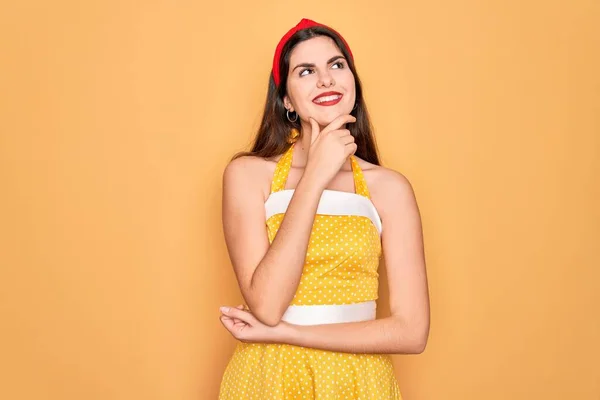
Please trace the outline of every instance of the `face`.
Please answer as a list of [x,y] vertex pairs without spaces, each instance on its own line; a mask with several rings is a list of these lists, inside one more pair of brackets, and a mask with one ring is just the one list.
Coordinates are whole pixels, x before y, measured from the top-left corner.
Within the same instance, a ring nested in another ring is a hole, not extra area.
[[[285,107],[290,111],[295,111],[298,115],[303,127],[310,127],[309,117],[313,118],[322,126],[326,126],[339,115],[351,113],[355,103],[355,83],[354,76],[341,52],[332,39],[325,36],[318,36],[300,43],[291,51],[287,82],[287,94],[284,98]],[[323,93],[328,95],[322,97]]]

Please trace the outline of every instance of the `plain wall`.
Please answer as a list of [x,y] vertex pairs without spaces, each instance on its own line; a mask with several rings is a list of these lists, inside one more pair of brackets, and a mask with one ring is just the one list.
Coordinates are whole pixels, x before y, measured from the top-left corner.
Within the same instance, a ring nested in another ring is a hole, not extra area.
[[[218,306],[238,304],[241,299],[223,240],[220,213],[222,171],[232,154],[248,147],[261,117],[273,52],[280,37],[304,16],[330,25],[343,34],[353,49],[384,165],[404,173],[413,184],[422,213],[432,307],[431,335],[426,352],[417,356],[393,356],[405,400],[600,399],[600,255],[600,3],[591,0],[557,1],[460,1],[253,2],[119,1],[4,2],[0,7],[0,333],[0,399],[144,399],[216,399],[220,379],[235,343],[219,322]],[[387,312],[385,270],[382,264],[380,314]]]

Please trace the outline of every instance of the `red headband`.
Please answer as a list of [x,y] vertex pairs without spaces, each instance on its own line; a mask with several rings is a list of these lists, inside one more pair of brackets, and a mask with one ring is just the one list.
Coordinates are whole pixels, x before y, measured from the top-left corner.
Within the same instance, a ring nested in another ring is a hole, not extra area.
[[345,45],[351,58],[353,59],[353,56],[348,44],[340,34],[333,29],[327,26],[308,19],[303,18],[298,24],[287,32],[281,39],[277,46],[273,60],[273,65],[272,69],[274,80],[276,85],[279,86],[281,74],[280,75],[279,67],[281,55],[283,48],[289,39],[298,31],[312,27],[319,26],[324,27],[330,30],[339,36],[339,37]]

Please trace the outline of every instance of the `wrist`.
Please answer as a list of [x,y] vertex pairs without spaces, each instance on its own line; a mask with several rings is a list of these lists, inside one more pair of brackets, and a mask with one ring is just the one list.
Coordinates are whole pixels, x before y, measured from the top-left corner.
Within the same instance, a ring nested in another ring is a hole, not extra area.
[[299,181],[297,186],[297,190],[299,189],[303,191],[312,192],[317,195],[319,195],[323,192],[326,187],[328,182],[323,182],[322,178],[319,174],[312,170],[307,168]]
[[298,333],[297,326],[286,322],[285,321],[281,321],[278,326],[281,329],[279,329],[275,339],[279,344],[295,344],[295,339]]

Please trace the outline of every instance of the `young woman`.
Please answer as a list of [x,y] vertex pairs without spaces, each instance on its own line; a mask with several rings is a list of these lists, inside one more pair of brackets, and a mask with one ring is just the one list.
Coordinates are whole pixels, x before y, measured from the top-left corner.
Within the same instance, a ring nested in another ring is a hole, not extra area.
[[[384,400],[401,398],[389,354],[417,354],[425,349],[429,330],[429,302],[420,217],[412,187],[403,175],[380,165],[360,82],[349,46],[339,33],[328,27],[304,18],[281,39],[276,48],[263,119],[251,152],[237,155],[225,169],[223,180],[223,219],[225,239],[240,289],[247,306],[221,307],[221,323],[239,342],[221,381],[219,400],[353,399]],[[391,317],[376,319],[376,300],[378,296],[378,266],[382,253],[387,267]]]

